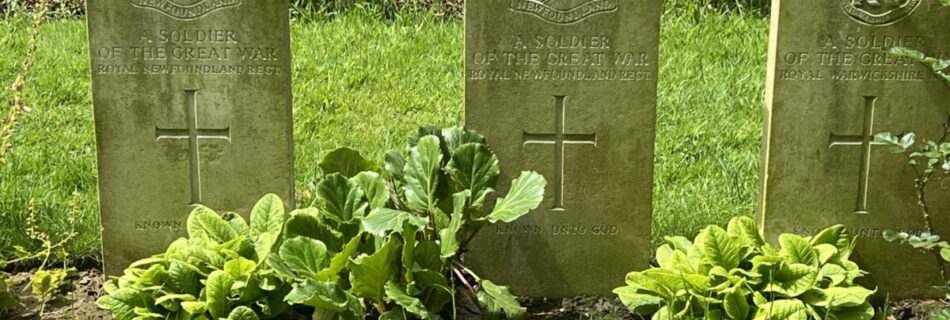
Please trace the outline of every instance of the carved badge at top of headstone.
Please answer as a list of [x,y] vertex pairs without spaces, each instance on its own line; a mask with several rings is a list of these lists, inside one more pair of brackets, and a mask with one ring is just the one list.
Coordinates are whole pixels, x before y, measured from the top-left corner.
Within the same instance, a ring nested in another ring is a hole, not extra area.
[[184,20],[191,20],[199,18],[221,9],[239,6],[242,0],[130,0],[132,4],[137,7],[150,9],[158,11],[172,18]]
[[921,0],[839,0],[842,9],[854,20],[861,23],[874,26],[879,26],[888,25],[899,21],[909,16],[919,7]]
[[510,8],[515,11],[532,14],[546,21],[557,24],[570,24],[579,22],[590,17],[598,14],[617,11],[619,5],[619,0],[511,0],[510,4]]

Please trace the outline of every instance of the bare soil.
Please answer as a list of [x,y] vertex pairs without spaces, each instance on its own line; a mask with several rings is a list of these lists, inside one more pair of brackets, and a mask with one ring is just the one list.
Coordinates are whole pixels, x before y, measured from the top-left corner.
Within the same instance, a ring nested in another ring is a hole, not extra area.
[[66,282],[54,296],[49,301],[43,301],[32,295],[29,278],[31,272],[22,272],[11,275],[11,279],[15,284],[16,289],[20,297],[20,307],[6,315],[0,314],[0,319],[19,320],[31,320],[35,319],[52,320],[100,320],[111,319],[109,312],[97,308],[95,302],[101,293],[104,277],[99,269],[90,269],[78,272],[70,278]]

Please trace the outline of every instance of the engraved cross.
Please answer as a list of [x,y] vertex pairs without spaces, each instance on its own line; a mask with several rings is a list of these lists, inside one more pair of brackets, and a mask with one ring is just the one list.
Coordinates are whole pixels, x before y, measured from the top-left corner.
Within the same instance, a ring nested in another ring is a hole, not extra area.
[[187,128],[180,129],[174,128],[169,129],[156,127],[156,140],[160,142],[164,140],[188,140],[190,168],[191,188],[191,205],[196,206],[202,204],[201,173],[201,161],[199,143],[203,140],[225,140],[230,142],[231,138],[230,128],[218,129],[212,129],[200,128],[198,122],[198,104],[197,102],[198,90],[186,90],[185,93],[186,98],[185,105]]
[[873,145],[882,145],[883,143],[874,141],[873,132],[875,105],[878,97],[872,96],[865,96],[865,107],[863,127],[863,131],[861,135],[841,135],[831,134],[830,143],[830,147],[843,146],[861,146],[861,161],[858,185],[858,195],[855,213],[860,214],[869,214],[867,206],[868,196],[869,174],[871,158],[871,150]]
[[592,145],[596,147],[597,143],[597,134],[573,134],[565,133],[566,111],[566,104],[567,96],[555,96],[555,132],[552,134],[544,134],[524,133],[523,144],[528,145],[534,144],[555,145],[555,166],[554,170],[555,202],[553,210],[558,211],[565,211],[563,203],[564,171],[565,145],[573,144],[584,145]]

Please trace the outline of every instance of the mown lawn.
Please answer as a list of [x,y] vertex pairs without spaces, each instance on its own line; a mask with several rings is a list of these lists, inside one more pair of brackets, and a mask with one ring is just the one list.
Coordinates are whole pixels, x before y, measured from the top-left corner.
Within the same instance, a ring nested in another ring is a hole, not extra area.
[[[767,18],[756,14],[725,13],[679,0],[667,2],[662,34],[659,112],[655,189],[654,241],[669,235],[691,235],[707,224],[722,224],[734,215],[752,214],[755,207],[767,41]],[[419,125],[457,126],[463,122],[463,27],[460,21],[438,21],[418,16],[406,16],[385,23],[368,15],[354,13],[329,21],[293,24],[295,124],[298,190],[304,206],[321,174],[316,164],[329,150],[346,145],[378,160],[386,150],[403,148],[405,137]],[[32,212],[40,227],[55,238],[70,228],[65,215],[79,214],[78,237],[69,248],[74,255],[95,255],[99,248],[95,145],[84,22],[77,20],[55,21],[43,28],[38,56],[26,90],[27,101],[34,111],[21,120],[23,124],[15,138],[14,150],[0,170],[0,257],[12,254],[14,246],[35,247],[24,227]],[[28,36],[27,21],[0,21],[0,83],[7,88],[19,69]],[[0,101],[9,101],[10,91],[2,90]]]

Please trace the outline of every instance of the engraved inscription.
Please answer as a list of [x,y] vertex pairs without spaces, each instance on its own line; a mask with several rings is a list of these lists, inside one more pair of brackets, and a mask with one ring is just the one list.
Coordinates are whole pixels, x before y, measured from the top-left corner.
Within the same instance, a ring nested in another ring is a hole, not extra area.
[[830,147],[843,146],[861,146],[861,160],[859,176],[857,201],[855,213],[860,214],[868,214],[868,196],[869,174],[871,158],[871,150],[873,145],[879,145],[883,144],[873,140],[873,128],[875,105],[878,97],[868,96],[865,99],[865,106],[862,135],[841,135],[831,134]]
[[130,0],[131,4],[137,7],[151,9],[162,13],[172,18],[183,20],[193,20],[204,16],[218,10],[241,5],[241,0],[146,0]]
[[202,204],[201,159],[201,149],[199,145],[201,140],[212,139],[231,141],[230,128],[218,129],[210,129],[200,128],[198,122],[198,115],[197,90],[185,90],[186,101],[185,106],[186,112],[187,128],[181,129],[170,129],[156,128],[156,141],[184,139],[188,141],[191,188],[191,205],[196,206]]
[[[865,227],[857,228],[845,227],[846,231],[852,236],[857,237],[881,239],[885,230],[895,230],[892,228],[887,228]],[[793,227],[791,232],[801,236],[811,237],[816,235],[827,227],[797,226],[799,227]],[[926,232],[926,230],[920,228],[907,227],[894,231],[903,232],[914,235],[920,235]]]
[[132,75],[237,75],[270,76],[284,74],[280,62],[280,53],[276,48],[245,44],[240,34],[233,30],[195,29],[164,29],[153,31],[144,31],[139,33],[134,44],[125,46],[105,46],[94,49],[94,70],[97,74]]
[[183,229],[183,222],[176,220],[138,220],[133,223],[135,230],[140,231],[149,231],[162,230],[177,231]]
[[850,17],[854,20],[865,25],[876,26],[883,26],[895,23],[908,17],[919,7],[921,0],[839,0],[841,9]]
[[619,235],[621,231],[620,227],[616,225],[568,225],[564,224],[545,226],[534,224],[529,225],[495,225],[495,233],[501,235],[543,235],[566,236],[584,236],[588,235],[595,236],[610,236]]
[[883,49],[890,47],[904,47],[926,51],[939,58],[949,58],[950,54],[927,49],[934,46],[935,40],[929,36],[913,35],[846,33],[818,36],[814,50],[785,52],[779,53],[776,74],[777,79],[788,81],[833,81],[837,82],[858,81],[892,81],[901,82],[942,81],[926,67],[922,66],[914,59],[888,54]]
[[605,13],[617,11],[619,7],[619,0],[586,0],[580,3],[575,3],[578,1],[564,0],[510,0],[510,7],[513,11],[531,14],[550,23],[559,24],[569,24],[576,23],[595,15]]
[[469,80],[482,81],[607,81],[611,80],[628,81],[642,81],[653,80],[655,76],[651,68],[654,62],[652,57],[644,52],[615,50],[617,44],[613,37],[602,35],[555,35],[522,34],[508,37],[500,49],[489,51],[479,51],[469,52],[472,63],[467,67]]
[[597,146],[597,133],[585,134],[573,134],[565,133],[566,111],[566,96],[555,96],[555,132],[552,134],[536,134],[524,132],[523,141],[524,146],[535,144],[550,145],[555,145],[554,164],[554,179],[553,184],[555,189],[554,196],[554,206],[551,210],[558,211],[565,211],[564,206],[563,192],[564,186],[564,169],[565,145],[573,144]]

